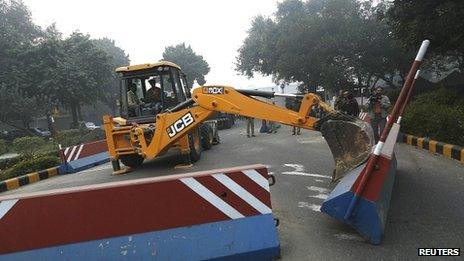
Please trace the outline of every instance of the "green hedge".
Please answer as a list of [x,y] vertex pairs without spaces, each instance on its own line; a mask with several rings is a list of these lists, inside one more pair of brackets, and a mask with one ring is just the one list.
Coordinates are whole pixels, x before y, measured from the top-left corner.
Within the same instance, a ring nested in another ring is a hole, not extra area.
[[13,166],[19,162],[21,161],[21,157],[17,156],[19,157],[14,157],[10,158],[0,159],[0,171],[3,171]]
[[42,138],[40,137],[33,137],[25,136],[27,137],[23,137],[15,139],[12,144],[13,150],[18,153],[24,156],[30,156],[35,154],[39,151],[43,149],[47,142]]
[[69,130],[61,131],[57,134],[56,138],[56,142],[62,145],[62,147],[66,147],[78,145],[83,143],[87,143],[100,140],[105,139],[105,134],[104,130],[100,129],[96,129],[92,131],[82,131],[75,129],[73,130]]
[[0,155],[5,154],[7,151],[8,153],[8,145],[6,141],[1,139],[0,140]]
[[76,129],[74,130],[68,130],[60,131],[56,136],[56,141],[64,147],[72,146],[80,144],[80,140],[82,135],[80,131]]
[[454,91],[442,88],[437,90],[418,95],[408,106],[405,112],[402,128],[403,132],[421,137],[426,137],[443,142],[464,146],[464,97],[460,96]]
[[80,140],[81,143],[87,143],[101,140],[106,139],[105,132],[104,130],[100,129],[96,129],[82,136]]
[[23,160],[16,164],[12,167],[7,170],[2,172],[0,176],[0,180],[4,180],[12,178],[18,176],[27,174],[33,172],[43,170],[49,168],[54,167],[60,164],[60,159],[56,157],[50,156],[41,156],[37,157],[33,157],[28,159]]

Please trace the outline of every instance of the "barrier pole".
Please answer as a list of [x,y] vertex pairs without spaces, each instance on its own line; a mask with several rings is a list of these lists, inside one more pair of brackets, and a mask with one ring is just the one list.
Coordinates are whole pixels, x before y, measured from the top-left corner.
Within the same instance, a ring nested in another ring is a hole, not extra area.
[[380,155],[384,144],[393,124],[398,116],[400,112],[402,107],[406,105],[407,101],[408,95],[412,86],[413,81],[424,56],[429,45],[431,41],[427,40],[424,40],[421,45],[419,50],[413,63],[401,91],[399,96],[396,102],[385,127],[382,132],[380,139],[375,148],[373,152],[368,159],[365,171],[361,173],[362,177],[359,185],[356,189],[353,197],[351,200],[347,210],[344,217],[345,221],[349,219],[358,200],[365,187],[366,184],[375,166]]

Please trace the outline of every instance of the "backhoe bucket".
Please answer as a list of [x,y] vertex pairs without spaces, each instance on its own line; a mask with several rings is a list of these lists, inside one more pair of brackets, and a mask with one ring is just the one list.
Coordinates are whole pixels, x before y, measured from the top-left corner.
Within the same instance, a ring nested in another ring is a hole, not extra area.
[[333,182],[343,177],[345,173],[355,168],[367,160],[374,144],[374,137],[372,127],[367,123],[357,118],[339,114],[330,114],[322,119],[323,122],[320,128],[320,131],[324,137],[333,155],[335,163],[335,168],[333,174]]

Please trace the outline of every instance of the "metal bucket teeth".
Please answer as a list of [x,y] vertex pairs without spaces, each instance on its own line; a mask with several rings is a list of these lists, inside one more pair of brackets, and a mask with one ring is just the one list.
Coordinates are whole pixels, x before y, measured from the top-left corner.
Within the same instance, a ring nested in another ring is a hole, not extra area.
[[335,168],[333,174],[333,182],[343,177],[345,173],[355,168],[367,160],[374,144],[374,137],[372,128],[369,124],[357,118],[337,113],[332,113],[321,119],[320,131],[324,137],[333,155],[335,162]]

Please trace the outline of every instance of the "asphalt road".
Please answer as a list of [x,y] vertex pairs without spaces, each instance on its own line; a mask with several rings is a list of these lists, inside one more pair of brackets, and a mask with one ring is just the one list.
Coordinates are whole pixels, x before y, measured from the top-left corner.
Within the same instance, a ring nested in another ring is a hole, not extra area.
[[[399,143],[395,149],[398,162],[398,168],[383,243],[379,246],[370,245],[353,230],[327,216],[319,211],[320,205],[331,190],[330,175],[334,164],[328,148],[323,138],[317,132],[303,131],[301,136],[292,136],[290,127],[284,126],[278,130],[278,134],[259,134],[254,138],[246,138],[244,125],[240,122],[231,129],[220,132],[222,143],[203,153],[200,161],[188,171],[197,171],[260,163],[268,166],[270,172],[276,175],[277,183],[271,189],[274,215],[280,219],[279,233],[282,250],[282,260],[406,260],[417,259],[417,247],[459,247],[464,251],[464,166],[458,162]],[[76,174],[60,176],[4,193],[2,195],[84,185],[186,172],[186,170],[174,170],[174,166],[179,163],[177,155],[167,155],[161,158],[147,162],[139,169],[129,174],[121,176],[111,176],[111,166],[107,164]]]

